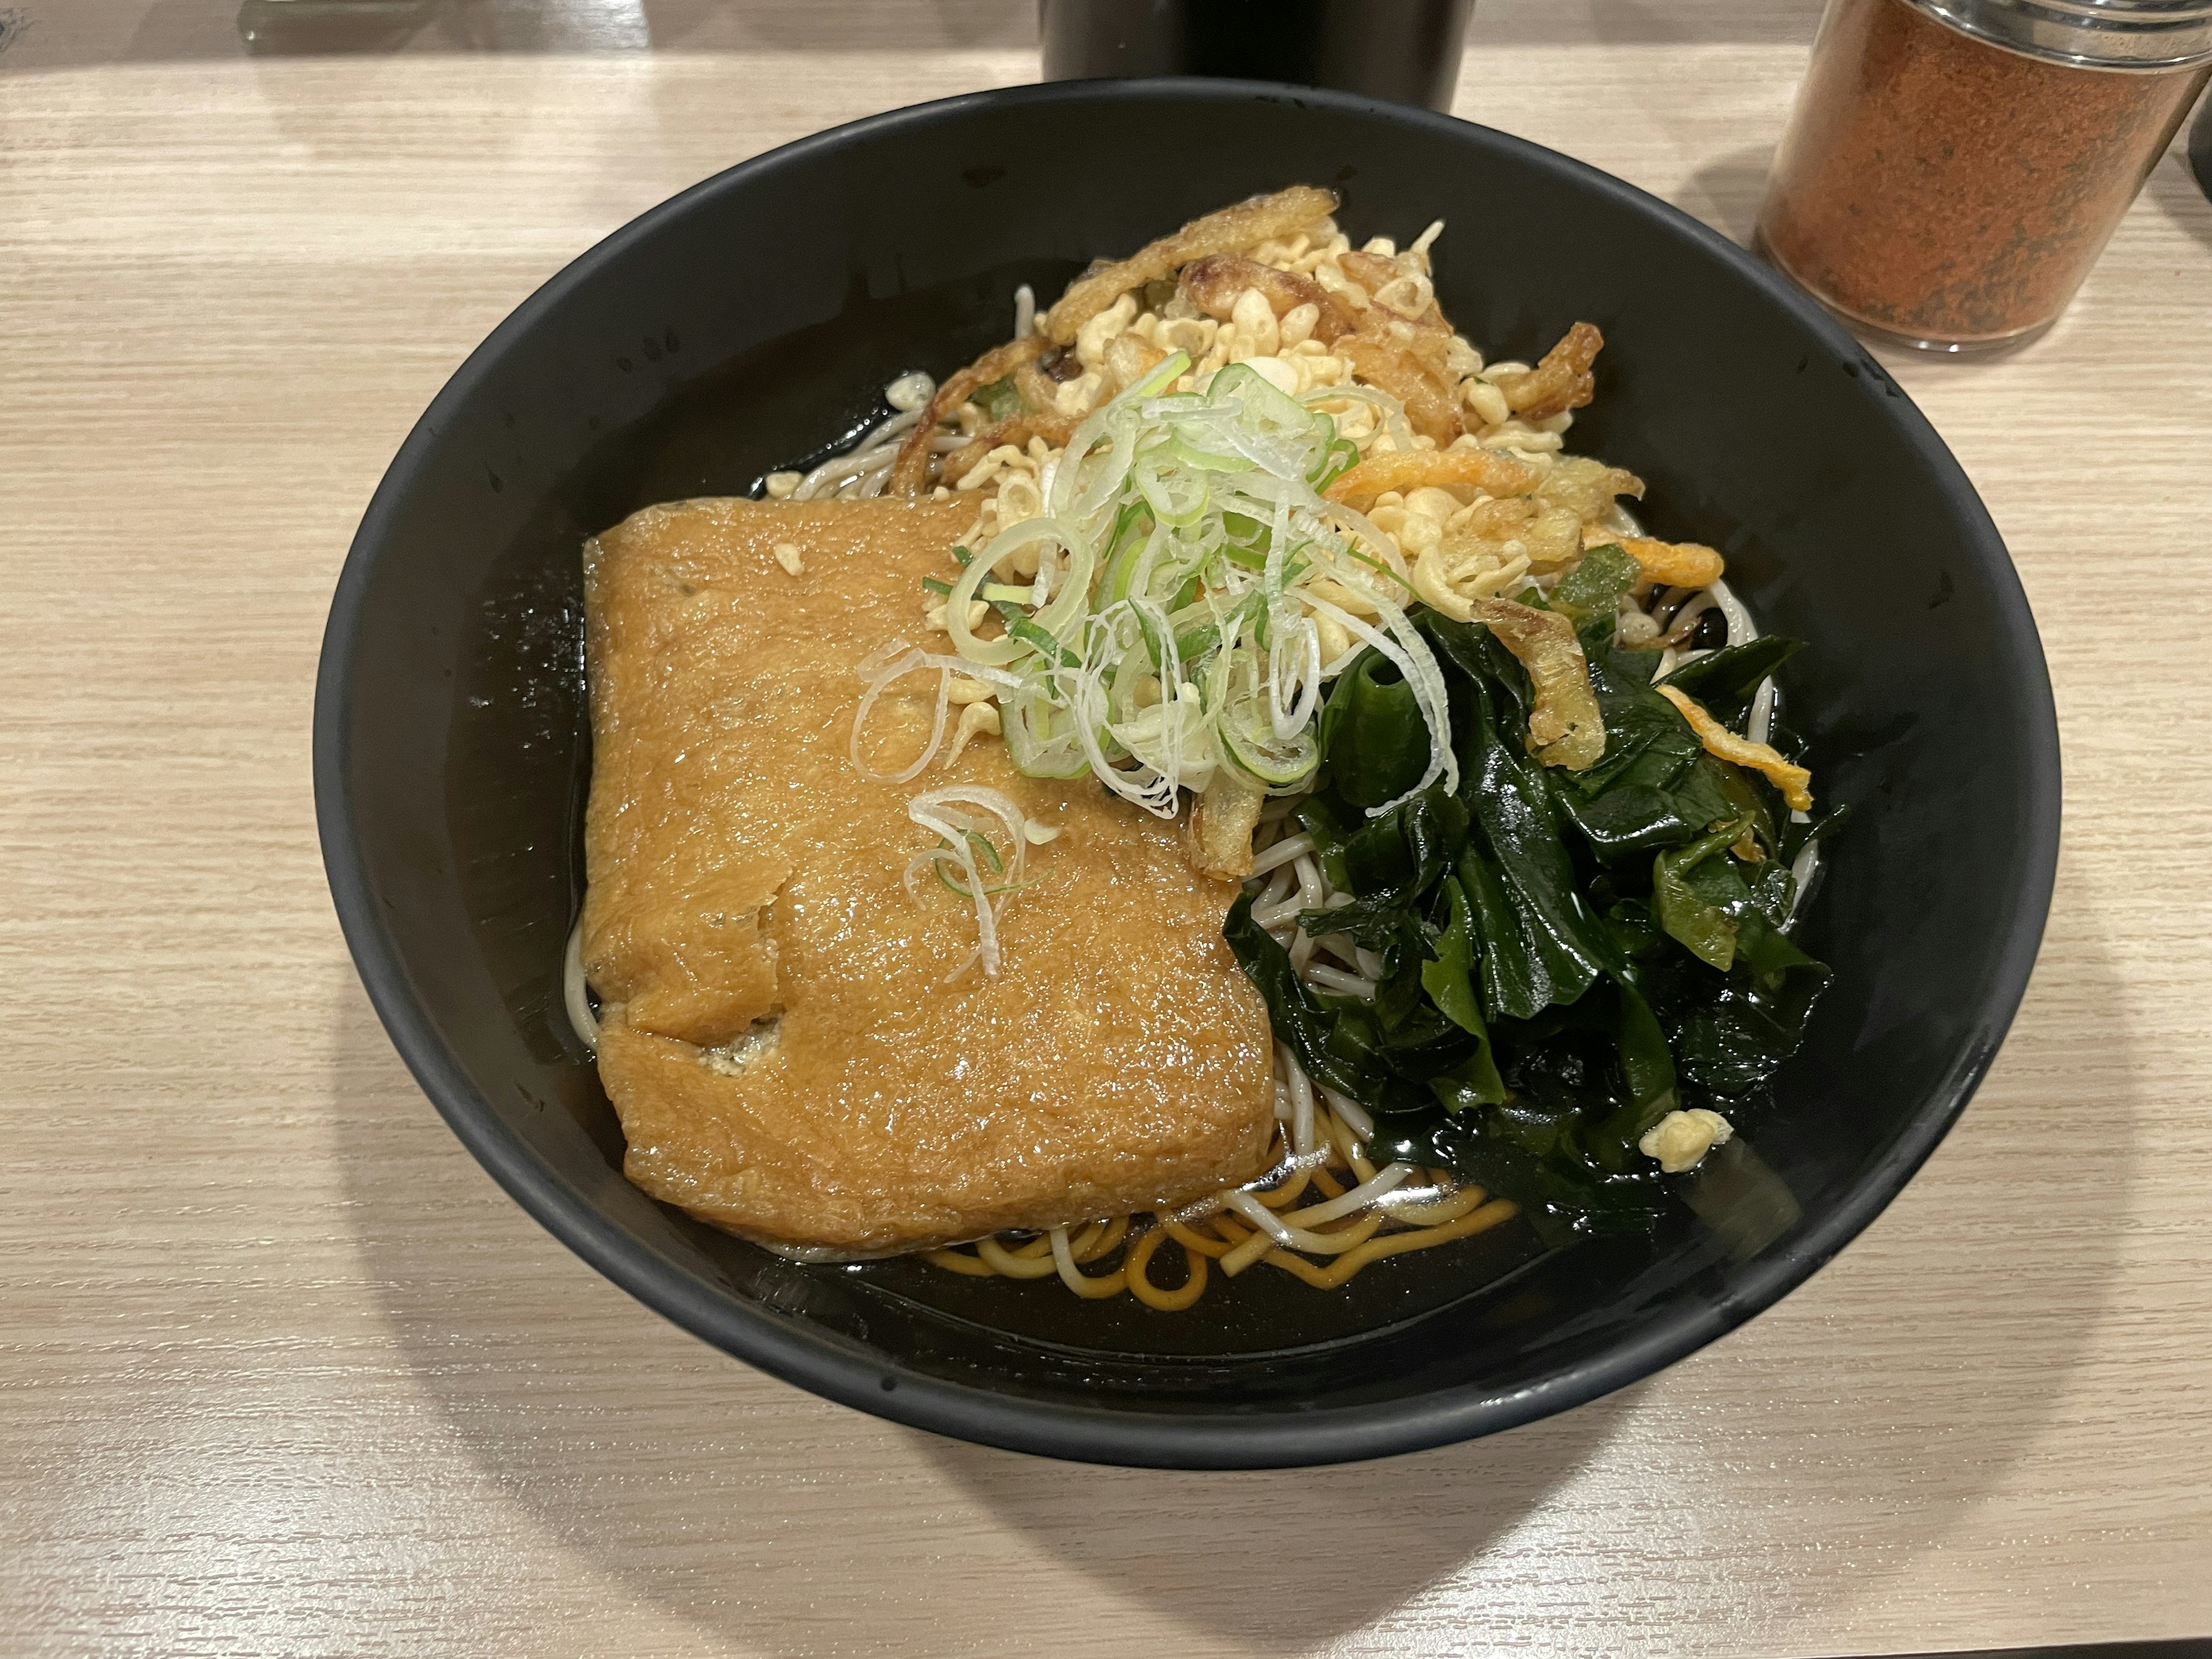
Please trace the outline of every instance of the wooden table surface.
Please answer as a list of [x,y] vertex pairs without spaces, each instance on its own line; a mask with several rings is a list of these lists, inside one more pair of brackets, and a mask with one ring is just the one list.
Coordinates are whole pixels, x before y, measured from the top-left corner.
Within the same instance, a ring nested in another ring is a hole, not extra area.
[[[1316,1474],[1183,1475],[1085,1469],[951,1443],[817,1401],[704,1347],[600,1280],[501,1195],[438,1121],[393,1054],[356,981],[323,886],[309,790],[311,684],[326,602],[357,515],[410,422],[474,343],[559,265],[647,205],[747,154],[879,108],[1036,75],[1024,0],[730,6],[684,0],[0,0],[0,954],[17,1014],[0,1075],[10,1139],[0,1204],[0,1654],[373,1655],[1657,1654],[1796,1656],[2212,1634],[2212,210],[2169,157],[2062,327],[2013,362],[1898,366],[1991,505],[2044,627],[2066,745],[2066,845],[2041,963],[2008,1045],[1960,1126],[1899,1202],[1833,1265],[1777,1309],[1669,1372],[1576,1413],[1474,1445]],[[1458,109],[1606,167],[1741,236],[1815,19],[1813,0],[1482,0]]]

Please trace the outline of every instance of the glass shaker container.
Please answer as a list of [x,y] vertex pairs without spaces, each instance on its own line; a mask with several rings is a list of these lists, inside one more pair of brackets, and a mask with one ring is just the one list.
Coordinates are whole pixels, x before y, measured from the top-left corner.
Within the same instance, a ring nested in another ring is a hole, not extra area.
[[2069,302],[2212,72],[2212,0],[1830,0],[1769,185],[1758,228],[1760,252],[1850,326],[1875,340],[1952,354],[2002,350],[2044,332]]

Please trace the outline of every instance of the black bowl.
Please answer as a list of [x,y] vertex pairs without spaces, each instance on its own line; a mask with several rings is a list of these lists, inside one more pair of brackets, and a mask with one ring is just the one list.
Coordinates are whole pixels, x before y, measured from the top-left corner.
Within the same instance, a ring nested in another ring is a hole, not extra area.
[[[1771,1304],[1836,1253],[1892,1198],[1951,1124],[1995,1054],[2029,975],[2049,900],[2058,835],[2059,767],[2047,674],[2026,601],[1988,514],[1929,423],[1868,355],[1782,282],[1686,216],[1587,167],[1496,132],[1413,109],[1279,87],[1176,82],[1050,85],[964,98],[871,118],[748,161],[654,210],[581,258],[529,300],[468,360],[407,440],[368,509],[337,591],[320,669],[315,730],[318,808],[330,883],[363,980],[397,1046],[453,1130],[519,1202],[614,1281],[709,1342],[830,1398],[953,1436],[1085,1460],[1176,1466],[1285,1465],[1376,1456],[1492,1431],[1589,1400],[1686,1355]],[[1123,252],[1199,210],[1298,179],[1339,187],[1349,230],[1407,237],[1443,216],[1437,288],[1451,317],[1488,352],[1531,357],[1577,318],[1599,322],[1610,341],[1575,444],[1644,476],[1656,531],[1717,544],[1765,624],[1810,640],[1791,677],[1823,797],[1858,807],[1809,908],[1805,942],[1838,970],[1806,1046],[1737,1144],[1687,1182],[1681,1221],[1655,1239],[1598,1240],[1546,1255],[1511,1233],[1376,1265],[1340,1293],[1253,1273],[1181,1316],[899,1263],[859,1268],[795,1267],[661,1207],[622,1178],[619,1127],[560,1010],[559,959],[580,893],[580,811],[589,769],[580,652],[579,543],[646,502],[745,489],[873,419],[882,384],[912,366],[945,374],[1006,335],[1017,283],[1049,295],[1097,252]]]

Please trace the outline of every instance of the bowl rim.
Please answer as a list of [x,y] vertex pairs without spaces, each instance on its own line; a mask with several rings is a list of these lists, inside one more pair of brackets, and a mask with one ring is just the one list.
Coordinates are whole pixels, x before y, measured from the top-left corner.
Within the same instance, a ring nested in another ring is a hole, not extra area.
[[[649,209],[568,263],[507,315],[459,366],[409,433],[371,498],[336,585],[318,669],[313,720],[313,785],[321,851],[340,925],[368,996],[403,1061],[455,1134],[506,1192],[577,1255],[651,1309],[736,1358],[824,1397],[885,1419],[978,1443],[1088,1462],[1185,1469],[1311,1466],[1408,1453],[1504,1430],[1585,1403],[1654,1373],[1734,1329],[1805,1281],[1875,1220],[1942,1140],[1989,1069],[2027,990],[2052,897],[2061,828],[2060,752],[2048,667],[2026,595],[1993,520],[1948,446],[1870,354],[1814,303],[1739,246],[1667,201],[1554,149],[1446,114],[1344,93],[1264,82],[1158,78],[1047,82],[961,94],[862,118],[784,144],[733,165]],[[1374,118],[1482,144],[1661,222],[1729,266],[1889,394],[1882,401],[1956,513],[1975,558],[1990,567],[2004,643],[2043,672],[2027,676],[2028,811],[2020,825],[2027,876],[1982,998],[1987,1040],[1962,1054],[1901,1134],[1838,1207],[1809,1225],[1794,1247],[1741,1267],[1726,1296],[1672,1309],[1623,1343],[1503,1393],[1473,1383],[1401,1400],[1285,1414],[1155,1416],[1015,1396],[911,1370],[843,1337],[747,1304],[612,1224],[503,1122],[434,1029],[368,883],[348,776],[355,665],[362,603],[378,552],[453,411],[494,373],[507,351],[573,289],[708,198],[801,158],[1001,107],[1162,100],[1203,106],[1262,101]]]

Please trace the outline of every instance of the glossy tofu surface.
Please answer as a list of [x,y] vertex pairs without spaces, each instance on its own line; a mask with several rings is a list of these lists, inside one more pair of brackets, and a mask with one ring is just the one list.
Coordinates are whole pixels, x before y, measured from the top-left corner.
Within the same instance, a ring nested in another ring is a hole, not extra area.
[[[902,785],[865,781],[849,756],[861,660],[894,638],[947,649],[924,632],[921,575],[950,571],[946,550],[973,520],[968,503],[704,501],[645,509],[585,548],[595,764],[586,827],[586,970],[604,1006],[599,1070],[629,1141],[625,1172],[651,1194],[764,1243],[875,1254],[1186,1201],[1261,1174],[1273,1123],[1265,1010],[1219,935],[1235,888],[1191,873],[1176,828],[1113,798],[1094,781],[1023,778],[992,737]],[[976,943],[973,906],[928,878],[913,898],[901,882],[912,854],[938,842],[906,814],[915,793],[955,782],[1001,789],[1058,837],[1029,851],[1029,885],[1001,913],[1000,972],[948,978]],[[921,751],[934,711],[938,674],[915,672],[878,699],[863,751],[879,770],[896,771]],[[797,548],[798,574],[777,559],[778,548]]]

